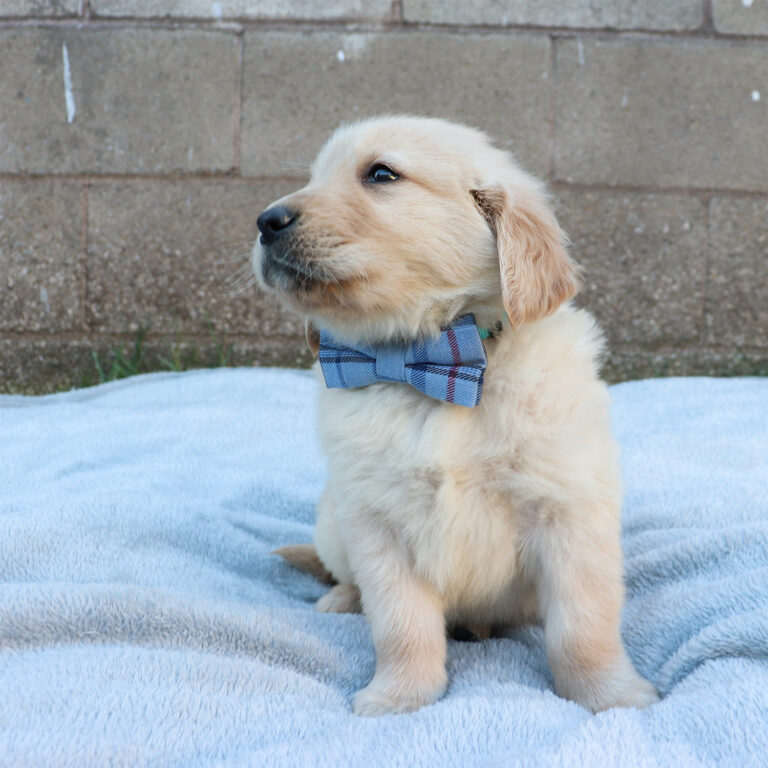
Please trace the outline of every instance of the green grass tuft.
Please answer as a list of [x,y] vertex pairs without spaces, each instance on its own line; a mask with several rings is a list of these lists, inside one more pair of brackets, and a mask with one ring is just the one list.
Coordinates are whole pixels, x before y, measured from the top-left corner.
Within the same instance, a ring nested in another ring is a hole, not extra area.
[[152,356],[147,354],[145,343],[150,326],[140,326],[135,339],[131,345],[123,345],[114,347],[107,353],[106,360],[102,360],[96,351],[90,351],[94,368],[81,376],[80,387],[118,380],[139,374],[160,371],[170,371],[179,372],[198,367],[227,367],[233,364],[234,344],[228,343],[216,330],[210,317],[206,313],[205,318],[214,353],[205,355],[205,360],[199,359],[199,351],[196,346],[183,343],[179,335],[167,355],[156,354]]
[[144,367],[145,359],[144,341],[149,329],[145,327],[139,327],[132,349],[126,350],[126,346],[116,347],[110,351],[108,367],[105,369],[95,351],[90,352],[92,357],[97,374],[97,384],[129,377],[146,371]]

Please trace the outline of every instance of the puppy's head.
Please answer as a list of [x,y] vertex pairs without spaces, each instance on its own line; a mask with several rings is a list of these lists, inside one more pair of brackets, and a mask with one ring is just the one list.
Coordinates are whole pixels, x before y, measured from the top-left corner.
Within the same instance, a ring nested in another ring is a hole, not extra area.
[[543,317],[574,295],[578,288],[578,269],[565,251],[565,238],[549,208],[539,183],[515,165],[509,155],[491,146],[481,132],[440,120],[401,117],[375,119],[338,129],[318,155],[306,187],[273,203],[258,219],[261,236],[253,251],[254,270],[263,288],[278,295],[282,302],[316,325],[350,341],[402,340],[433,334],[460,315],[472,310],[481,324],[499,319],[505,310],[513,327]]

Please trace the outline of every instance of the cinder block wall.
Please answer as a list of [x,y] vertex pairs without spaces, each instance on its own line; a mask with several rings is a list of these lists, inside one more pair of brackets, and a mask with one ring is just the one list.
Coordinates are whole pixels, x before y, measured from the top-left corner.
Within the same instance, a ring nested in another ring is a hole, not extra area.
[[307,361],[300,325],[251,287],[233,292],[229,284],[256,232],[256,216],[269,201],[303,184],[309,161],[338,122],[381,112],[411,112],[450,117],[482,127],[549,183],[576,257],[588,270],[581,302],[597,314],[612,340],[607,374],[614,379],[669,374],[765,372],[768,368],[768,0],[554,0],[533,3],[520,0],[220,0],[0,0],[0,387],[6,391],[47,391],[80,383],[93,375],[92,355],[135,339],[138,328],[149,326],[146,346],[152,356],[193,356],[200,365],[215,360],[222,345],[234,344],[234,363],[294,364]]

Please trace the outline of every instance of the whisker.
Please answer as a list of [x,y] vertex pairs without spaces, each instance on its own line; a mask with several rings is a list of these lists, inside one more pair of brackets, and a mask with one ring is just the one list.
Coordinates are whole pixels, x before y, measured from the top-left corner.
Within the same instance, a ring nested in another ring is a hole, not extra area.
[[251,246],[247,246],[233,247],[235,246],[217,251],[218,257],[214,259],[213,263],[217,265],[228,264],[234,264],[244,262],[250,259],[253,250]]
[[254,244],[258,238],[258,236],[251,239],[240,241],[235,241],[231,242],[221,243],[219,248],[217,250],[231,249],[245,247],[252,248]]
[[224,295],[230,298],[238,296],[248,291],[252,288],[257,284],[257,280],[254,277],[253,279],[244,284],[239,286],[235,288],[229,289],[224,291]]
[[226,278],[221,282],[221,286],[228,289],[237,289],[245,283],[253,281],[256,279],[250,264],[242,267]]

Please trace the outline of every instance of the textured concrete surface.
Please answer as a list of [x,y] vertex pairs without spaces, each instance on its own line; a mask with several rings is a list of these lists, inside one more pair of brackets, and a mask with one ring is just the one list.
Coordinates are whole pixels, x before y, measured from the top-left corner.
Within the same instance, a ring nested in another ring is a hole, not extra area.
[[675,0],[669,3],[664,0],[646,0],[642,2],[635,0],[571,0],[567,2],[532,2],[526,0],[447,0],[403,0],[403,12],[405,20],[452,24],[535,25],[559,27],[672,30],[690,30],[699,28],[704,20],[702,3],[698,0]]
[[81,270],[80,260],[82,225],[81,185],[75,182],[39,181],[0,181],[0,331],[67,331],[79,326]]
[[764,0],[713,0],[713,22],[716,30],[723,33],[747,35],[768,35],[768,2]]
[[92,342],[83,340],[77,341],[70,339],[0,339],[0,393],[43,394],[96,383],[93,377],[93,363],[91,358]]
[[631,380],[671,376],[768,376],[768,352],[764,349],[741,350],[730,347],[715,348],[702,346],[680,347],[679,345],[651,347],[613,344],[609,346],[608,352],[603,362],[602,374],[609,383]]
[[[117,352],[129,359],[134,355],[136,336],[123,339],[97,337],[87,341],[67,339],[16,340],[0,339],[0,393],[42,394],[97,384],[103,379],[110,381]],[[239,340],[220,339],[210,336],[179,338],[150,336],[142,345],[142,355],[139,372],[146,372],[205,367],[234,366],[276,365],[286,367],[308,367],[312,360],[305,344],[279,337]]]
[[389,0],[257,0],[223,0],[217,3],[206,0],[90,0],[90,8],[96,16],[142,17],[166,17],[232,19],[377,19],[381,20],[390,18],[393,6]]
[[711,343],[768,347],[768,200],[761,198],[718,198],[711,199],[709,212],[710,232],[709,282],[707,301],[707,340]]
[[545,37],[514,34],[492,35],[444,35],[435,33],[343,34],[328,32],[247,33],[245,39],[243,126],[241,149],[243,173],[253,175],[284,173],[298,164],[306,167],[338,123],[378,114],[417,113],[469,122],[489,132],[533,171],[546,173],[548,150],[547,124],[549,89],[549,41]]
[[585,289],[578,301],[598,315],[611,343],[605,371],[610,380],[671,374],[768,375],[768,0],[554,0],[542,4],[512,0],[258,0],[169,0],[0,0],[0,390],[48,391],[98,380],[93,351],[107,372],[117,349],[132,347],[141,328],[149,327],[142,368],[217,364],[307,364],[302,325],[250,285],[231,286],[256,233],[256,216],[269,201],[300,186],[318,149],[339,123],[382,113],[405,112],[441,116],[481,127],[551,186],[576,258],[587,268]]
[[0,18],[27,17],[50,17],[75,16],[80,13],[82,4],[81,0],[0,0]]
[[134,332],[141,326],[149,326],[154,333],[206,333],[210,323],[221,333],[302,334],[304,326],[249,284],[247,255],[258,232],[255,218],[274,199],[294,189],[298,183],[229,184],[219,181],[189,183],[160,181],[150,184],[97,184],[89,190],[87,322],[97,332]]
[[[122,172],[149,173],[224,170],[233,167],[237,89],[238,43],[234,36],[215,31],[186,30],[182,37],[164,29],[99,29],[91,31],[63,28],[15,27],[0,32],[0,172]],[[65,55],[69,62],[71,90],[64,84]],[[75,114],[68,113],[66,95],[69,89]]]
[[584,269],[584,287],[576,302],[590,309],[596,316],[612,342],[671,343],[690,343],[699,340],[703,316],[706,269],[706,206],[695,198],[679,195],[650,195],[626,193],[562,191],[557,194],[557,211],[560,222],[572,241],[571,253]]
[[556,42],[557,69],[556,94],[556,176],[565,181],[671,187],[720,188],[768,191],[768,54],[766,44],[739,46],[727,42],[689,41],[682,45],[671,41],[649,40],[608,41],[580,38]]

